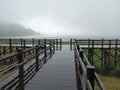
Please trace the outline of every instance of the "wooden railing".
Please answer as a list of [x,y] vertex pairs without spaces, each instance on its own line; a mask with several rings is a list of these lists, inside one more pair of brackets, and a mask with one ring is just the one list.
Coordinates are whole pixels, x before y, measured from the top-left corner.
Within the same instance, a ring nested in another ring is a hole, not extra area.
[[75,59],[76,73],[77,78],[77,82],[78,90],[94,90],[95,84],[96,86],[95,82],[96,80],[99,89],[101,90],[105,90],[105,88],[99,77],[95,71],[95,67],[91,65],[86,56],[83,52],[82,49],[79,44],[78,45],[76,38],[74,41],[74,45]]
[[[17,51],[17,47],[18,49],[19,47],[25,49],[31,48],[32,47],[36,47],[34,46],[39,45],[44,46],[45,42],[47,44],[49,44],[51,40],[52,40],[52,41],[54,44],[54,49],[59,50],[63,49],[62,48],[62,40],[60,39],[14,39],[8,38],[10,39],[5,38],[7,39],[0,39],[0,57],[4,56]],[[13,63],[12,59],[11,61],[10,59],[10,63]],[[3,62],[6,63],[6,62],[7,61]],[[34,50],[33,51],[34,53]]]
[[[111,64],[112,67],[116,69],[118,66],[117,62],[118,64],[120,61],[119,57],[120,55],[119,53],[120,49],[120,39],[77,39],[77,44],[80,45],[81,48],[86,52],[87,58],[89,58],[90,63],[93,65],[94,65],[99,62],[101,63],[101,68],[103,68],[109,66],[111,66],[106,64],[108,63],[112,63]],[[70,48],[71,50],[75,48],[73,48],[74,44],[74,40],[72,39],[70,40],[71,44],[70,42]],[[96,61],[95,59],[94,56],[95,57],[97,57]]]
[[[44,39],[40,45],[40,43],[36,44],[34,42],[34,45],[29,47],[30,48],[26,48],[26,45],[23,46],[25,46],[23,49],[22,45],[23,45],[21,42],[21,47],[14,46],[16,47],[16,51],[14,52],[8,53],[10,54],[5,54],[5,55],[0,57],[0,62],[4,62],[8,60],[13,60],[14,58],[14,62],[13,62],[5,67],[0,69],[0,77],[2,77],[0,81],[0,90],[9,90],[13,89],[14,90],[18,89],[20,90],[24,90],[24,87],[27,82],[31,79],[43,65],[47,62],[48,58],[52,56],[55,52],[55,42],[56,43],[54,39]],[[10,75],[6,76],[6,73]],[[11,47],[13,47],[12,44],[11,45],[10,43]],[[57,46],[56,44],[56,47],[58,47],[59,43]],[[60,43],[62,42],[58,42]]]
[[[34,47],[36,45],[44,45],[44,42],[45,40],[48,41],[49,44],[49,40],[53,40],[56,46],[56,49],[60,49],[62,45],[62,39],[24,39],[20,38],[22,39],[8,38],[10,39],[6,38],[0,38],[0,46],[4,47],[2,46],[6,47],[10,47],[11,49],[9,50],[12,50],[12,47],[22,47],[23,48],[32,47],[30,46]],[[46,43],[47,43],[47,42],[46,41]]]
[[[101,47],[108,48],[116,48],[116,49],[120,48],[120,39],[77,39],[77,43],[80,45],[81,45],[82,48],[103,48]],[[74,46],[73,48],[74,44],[74,39],[70,39],[70,49],[74,49]]]

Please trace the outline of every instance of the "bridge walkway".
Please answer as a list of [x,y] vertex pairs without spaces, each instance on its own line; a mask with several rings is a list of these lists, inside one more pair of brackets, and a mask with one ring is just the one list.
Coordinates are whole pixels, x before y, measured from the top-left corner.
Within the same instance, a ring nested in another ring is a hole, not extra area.
[[69,46],[65,45],[66,46],[63,46],[61,51],[56,51],[55,55],[50,59],[48,61],[37,73],[28,83],[28,84],[25,85],[25,90],[77,90],[76,81],[75,67],[74,58],[74,52],[72,51],[70,51]]

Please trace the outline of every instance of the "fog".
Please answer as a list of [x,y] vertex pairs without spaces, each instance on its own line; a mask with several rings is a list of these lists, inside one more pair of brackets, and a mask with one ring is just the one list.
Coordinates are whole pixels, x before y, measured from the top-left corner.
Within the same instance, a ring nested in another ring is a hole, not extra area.
[[0,20],[3,21],[13,22],[18,23],[24,26],[24,27],[34,29],[34,30],[46,35],[66,35],[71,36],[69,35],[86,36],[99,36],[103,37],[106,36],[119,37],[120,31],[120,0],[0,0]]

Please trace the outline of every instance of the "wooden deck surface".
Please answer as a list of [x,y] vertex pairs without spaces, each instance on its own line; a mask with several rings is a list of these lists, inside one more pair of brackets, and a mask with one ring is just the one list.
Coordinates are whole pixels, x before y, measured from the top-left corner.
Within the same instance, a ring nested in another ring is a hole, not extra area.
[[32,89],[37,90],[77,90],[76,83],[75,65],[74,62],[74,52],[69,50],[69,46],[63,46],[62,51],[56,51],[55,55],[47,62],[33,78],[33,79],[28,82],[29,83],[25,85],[25,90],[34,90]]

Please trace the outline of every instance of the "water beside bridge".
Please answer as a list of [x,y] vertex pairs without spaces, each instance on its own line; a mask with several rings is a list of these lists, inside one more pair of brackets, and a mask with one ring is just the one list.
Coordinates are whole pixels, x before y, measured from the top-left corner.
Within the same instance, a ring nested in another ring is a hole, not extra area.
[[55,55],[41,68],[33,78],[33,79],[29,81],[29,83],[25,86],[25,90],[34,90],[32,89],[39,90],[77,90],[76,83],[75,65],[74,62],[74,52],[69,50],[69,45],[68,47],[67,45],[62,47],[62,51],[56,51]]

